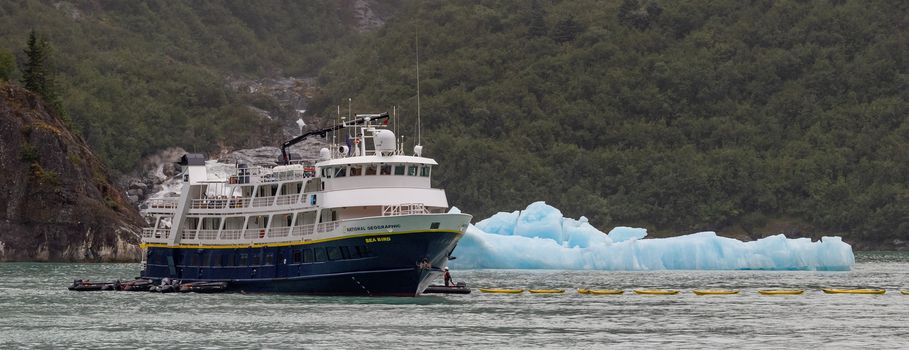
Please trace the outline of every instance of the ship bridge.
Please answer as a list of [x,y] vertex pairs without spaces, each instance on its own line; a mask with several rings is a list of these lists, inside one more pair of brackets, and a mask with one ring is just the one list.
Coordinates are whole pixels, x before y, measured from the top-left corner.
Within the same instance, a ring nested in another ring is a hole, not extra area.
[[322,181],[324,193],[321,204],[325,208],[337,208],[341,217],[379,215],[390,206],[405,204],[419,204],[430,212],[444,212],[448,206],[447,199],[444,190],[431,188],[432,167],[438,164],[430,158],[400,155],[372,155],[328,160],[316,164]]

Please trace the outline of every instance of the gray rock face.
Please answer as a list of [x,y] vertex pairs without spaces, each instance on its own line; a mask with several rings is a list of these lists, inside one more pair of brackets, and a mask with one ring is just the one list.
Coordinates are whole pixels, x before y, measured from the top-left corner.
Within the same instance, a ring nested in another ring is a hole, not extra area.
[[0,169],[4,169],[0,181],[0,261],[139,261],[141,251],[138,246],[140,228],[143,222],[135,207],[128,202],[123,190],[111,182],[106,169],[90,150],[82,138],[70,132],[61,120],[45,108],[39,97],[15,85],[0,84]]

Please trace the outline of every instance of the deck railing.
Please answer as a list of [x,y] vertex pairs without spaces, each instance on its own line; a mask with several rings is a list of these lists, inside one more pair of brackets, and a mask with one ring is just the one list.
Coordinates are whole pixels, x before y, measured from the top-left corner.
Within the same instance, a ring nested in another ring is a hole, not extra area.
[[178,199],[174,198],[154,198],[147,200],[147,204],[149,208],[158,209],[172,209],[177,208],[178,204]]
[[241,229],[226,229],[221,231],[220,235],[220,239],[225,240],[234,240],[239,239],[242,235],[243,230]]
[[323,233],[332,231],[340,225],[340,221],[333,221],[335,222],[330,222],[322,223],[318,224],[316,229],[318,233]]
[[313,235],[315,231],[315,224],[309,224],[307,225],[297,226],[293,228],[291,235],[295,237],[301,237],[306,236]]
[[382,216],[396,216],[403,215],[424,214],[428,214],[430,213],[425,207],[423,203],[404,203],[397,205],[383,206],[382,212]]
[[272,238],[278,238],[285,237],[289,236],[291,228],[292,227],[274,227],[268,230],[270,231],[267,233],[267,237]]

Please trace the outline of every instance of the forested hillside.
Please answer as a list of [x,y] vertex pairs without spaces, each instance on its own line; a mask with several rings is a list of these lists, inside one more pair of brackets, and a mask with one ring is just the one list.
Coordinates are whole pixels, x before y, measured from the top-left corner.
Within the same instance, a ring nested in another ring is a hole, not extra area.
[[23,51],[30,29],[44,37],[53,49],[51,57],[64,108],[75,127],[115,169],[125,173],[136,166],[140,156],[171,146],[180,146],[190,150],[213,152],[219,147],[250,147],[276,143],[280,138],[277,125],[256,115],[247,105],[267,108],[269,101],[228,89],[227,79],[231,77],[255,78],[288,75],[313,75],[325,62],[338,55],[335,51],[344,41],[338,39],[352,33],[348,9],[344,2],[322,1],[266,1],[253,3],[244,1],[118,1],[96,0],[74,1],[10,0],[0,2],[0,50],[15,54],[20,64],[24,62]]
[[534,200],[545,200],[572,216],[587,215],[596,226],[639,225],[664,232],[687,232],[706,229],[762,235],[783,228],[790,232],[807,227],[801,234],[842,233],[852,241],[909,240],[909,17],[909,3],[902,1],[626,1],[506,1],[410,2],[382,31],[332,62],[319,77],[326,86],[326,114],[340,97],[353,96],[355,105],[385,110],[393,102],[404,106],[408,123],[414,123],[415,33],[419,33],[424,145],[442,165],[438,180],[447,189],[452,203],[482,218],[498,210],[515,210]]
[[[227,88],[233,77],[315,76],[320,89],[310,103],[309,118],[335,115],[336,106],[352,98],[355,112],[384,111],[397,104],[409,143],[413,142],[416,103],[415,38],[419,36],[424,146],[443,166],[434,174],[453,204],[481,219],[496,211],[517,209],[543,199],[573,218],[585,214],[595,226],[607,229],[615,225],[639,225],[661,234],[711,229],[730,234],[757,236],[784,231],[803,235],[842,234],[850,241],[893,246],[894,239],[909,241],[909,41],[909,2],[893,0],[743,1],[592,0],[348,1],[55,1],[15,0],[0,3],[0,49],[14,53],[19,60],[30,28],[46,36],[53,47],[63,105],[73,124],[114,168],[127,172],[141,156],[172,145],[202,151],[274,144],[278,126],[246,108],[271,102]],[[390,19],[376,31],[359,31],[350,13],[365,2]]]

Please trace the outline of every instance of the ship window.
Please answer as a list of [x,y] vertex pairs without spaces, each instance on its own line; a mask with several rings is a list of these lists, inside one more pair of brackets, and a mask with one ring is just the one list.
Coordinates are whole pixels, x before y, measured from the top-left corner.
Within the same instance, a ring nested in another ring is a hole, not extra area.
[[218,260],[213,258],[213,252],[209,252],[205,254],[205,261],[204,266],[213,266],[213,260]]
[[315,257],[315,261],[318,262],[323,262],[327,260],[327,257],[326,252],[324,248],[316,248],[314,249]]
[[302,255],[301,250],[295,249],[292,253],[292,263],[294,264],[298,264],[300,263],[302,259]]
[[391,166],[389,165],[382,165],[380,169],[380,175],[391,175]]
[[360,176],[362,173],[362,168],[361,168],[358,166],[351,166],[350,169],[349,176]]
[[358,255],[360,255],[362,257],[366,257],[370,255],[369,248],[364,245],[362,246],[357,246],[356,248]]
[[[352,259],[357,259],[360,257],[356,248],[354,247],[349,247],[351,248],[347,249],[349,252],[351,260]],[[345,248],[347,248],[346,246]]]
[[430,167],[426,166],[422,166],[420,169],[420,176],[425,177],[429,177],[430,175]]
[[366,171],[365,175],[376,175],[377,167],[376,165],[369,165],[366,167]]
[[350,259],[350,254],[349,249],[347,246],[344,246],[340,247],[341,254],[343,259]]
[[192,254],[191,258],[191,262],[190,265],[193,266],[200,266],[200,258],[199,254]]
[[342,177],[346,176],[346,167],[339,167],[341,168],[336,168],[334,177]]
[[303,255],[303,263],[310,263],[314,262],[314,258],[313,251],[310,249],[305,249],[302,251]]
[[239,256],[239,260],[238,265],[241,266],[248,266],[248,255],[246,254],[240,254]]
[[233,256],[232,252],[227,254],[223,254],[221,257],[222,262],[222,266],[224,266],[229,267],[234,265],[233,259],[234,255]]
[[274,254],[270,253],[269,253],[265,255],[265,264],[263,265],[275,265],[275,258]]
[[440,223],[438,222],[433,222],[432,224],[431,222],[430,229],[438,229],[440,225]]
[[407,175],[410,176],[416,176],[417,174],[417,166],[413,165],[409,166],[408,167]]
[[218,256],[213,253],[215,252],[212,252],[211,258],[212,265],[210,266],[217,267],[221,267],[223,264],[223,254],[222,256]]
[[394,175],[404,175],[405,173],[406,166],[404,165],[396,165],[394,169]]
[[331,168],[322,168],[322,177],[330,178],[331,176]]
[[338,260],[342,259],[342,256],[340,251],[338,247],[328,247],[327,250],[328,259],[333,261],[334,260]]

